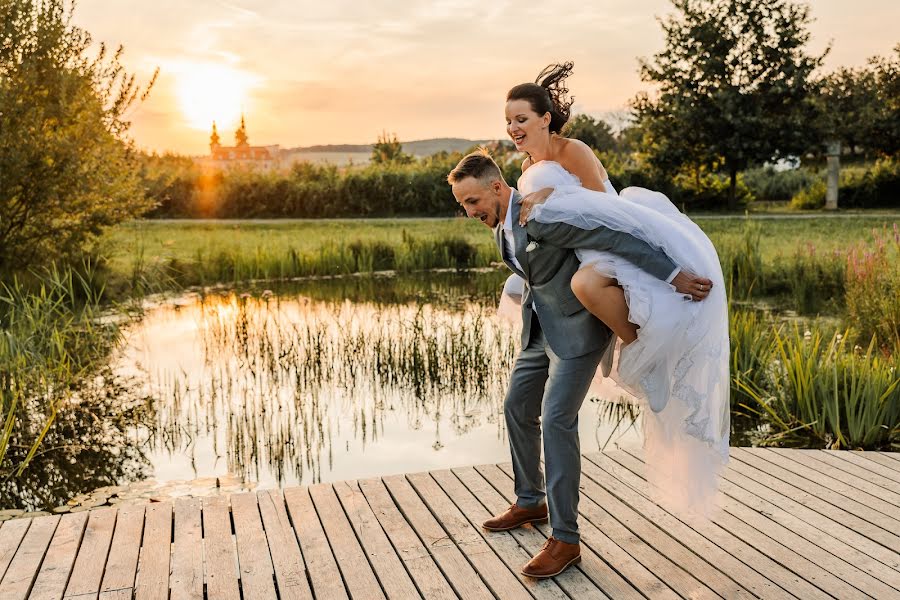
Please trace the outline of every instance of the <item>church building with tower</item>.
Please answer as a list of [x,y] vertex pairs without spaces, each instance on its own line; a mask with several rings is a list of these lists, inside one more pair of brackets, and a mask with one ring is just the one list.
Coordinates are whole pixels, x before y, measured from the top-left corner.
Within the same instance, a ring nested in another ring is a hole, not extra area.
[[226,168],[233,166],[248,166],[266,169],[277,168],[280,163],[280,145],[258,146],[249,145],[244,116],[242,113],[239,127],[235,132],[235,146],[224,146],[220,144],[220,139],[215,121],[213,121],[210,139],[210,161],[213,165]]

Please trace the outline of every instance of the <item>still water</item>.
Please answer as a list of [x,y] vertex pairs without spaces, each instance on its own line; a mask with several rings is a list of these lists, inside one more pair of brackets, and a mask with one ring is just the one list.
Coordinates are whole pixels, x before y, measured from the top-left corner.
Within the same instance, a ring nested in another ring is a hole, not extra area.
[[[508,377],[518,351],[520,326],[497,317],[497,300],[506,274],[498,270],[479,273],[437,273],[390,277],[354,277],[318,280],[272,289],[227,290],[187,295],[147,305],[142,319],[126,329],[124,344],[110,365],[111,381],[124,382],[121,398],[133,405],[128,419],[116,426],[107,465],[99,455],[96,469],[110,468],[105,477],[79,478],[40,499],[39,505],[65,501],[63,496],[90,491],[87,487],[152,478],[159,481],[188,480],[232,474],[265,487],[289,486],[509,460],[502,408]],[[580,413],[581,451],[596,451],[604,444],[639,445],[639,434],[627,419],[618,426],[601,416],[602,401],[595,397],[586,400]]]

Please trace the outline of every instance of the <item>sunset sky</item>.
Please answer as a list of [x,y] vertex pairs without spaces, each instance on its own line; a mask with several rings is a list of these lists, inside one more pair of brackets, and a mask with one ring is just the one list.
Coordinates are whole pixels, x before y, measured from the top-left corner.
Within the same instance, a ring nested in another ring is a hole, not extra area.
[[[198,154],[207,153],[210,123],[216,118],[223,143],[230,144],[241,109],[245,112],[251,144],[277,144],[288,147],[324,144],[372,142],[383,129],[397,134],[402,141],[446,136],[476,139],[505,137],[503,110],[504,93],[514,84],[532,80],[546,63],[568,59],[576,61],[570,87],[576,98],[576,111],[597,115],[621,109],[644,86],[638,76],[638,56],[649,57],[662,48],[663,34],[655,18],[671,11],[668,0],[604,0],[586,3],[571,12],[578,3],[550,1],[538,3],[474,0],[393,1],[389,0],[267,1],[79,0],[74,22],[92,33],[96,41],[125,45],[124,64],[145,81],[158,65],[161,75],[148,100],[132,110],[132,135],[142,149]],[[900,23],[900,3],[895,0],[813,0],[812,52],[833,44],[825,68],[863,65],[870,55],[888,55],[899,41],[895,24]]]

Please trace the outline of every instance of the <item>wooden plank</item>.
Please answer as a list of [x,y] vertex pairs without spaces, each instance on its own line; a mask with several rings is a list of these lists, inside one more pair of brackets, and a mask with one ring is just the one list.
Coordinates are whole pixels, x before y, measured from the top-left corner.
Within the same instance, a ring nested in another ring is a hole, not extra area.
[[[507,532],[488,532],[482,529],[482,523],[493,515],[486,509],[473,492],[450,470],[431,471],[431,476],[469,522],[473,530],[479,533],[487,543],[507,566],[513,574],[517,574],[536,552],[528,552],[517,540],[512,530]],[[519,579],[535,598],[567,598],[573,593],[562,586],[574,580],[581,583],[577,598],[609,599],[607,595],[594,586],[577,567],[573,566],[553,579],[537,580],[518,574]],[[529,527],[530,532],[537,538],[544,539],[534,528]],[[504,509],[509,505],[504,503]]]
[[277,490],[267,490],[257,493],[257,499],[273,564],[279,595],[282,600],[293,600],[312,599],[312,594],[306,576],[306,571],[301,551],[295,534],[289,520],[282,496]]
[[4,600],[25,600],[31,589],[60,519],[57,515],[32,518],[32,522],[0,584],[0,597]]
[[[757,528],[771,533],[773,538],[802,551],[803,554],[859,590],[868,593],[875,592],[876,597],[888,597],[896,592],[879,578],[895,579],[887,573],[891,570],[876,560],[853,548],[834,536],[833,531],[837,526],[817,528],[788,512],[778,504],[768,501],[753,493],[762,486],[741,478],[740,474],[729,474],[727,479],[722,481],[721,489],[735,501],[726,503],[726,508],[736,516],[750,523],[754,513],[764,515],[765,519],[755,521],[763,524]],[[731,477],[743,483],[747,486],[741,487],[732,482]],[[787,503],[791,501],[782,497],[782,502]],[[771,527],[769,523],[776,523],[777,527]]]
[[387,597],[399,599],[414,598],[420,594],[391,544],[363,494],[356,483],[343,482],[334,484],[334,489],[355,532],[378,578]]
[[[852,473],[858,473],[860,469],[878,476],[874,483],[884,482],[888,488],[896,493],[900,491],[900,467],[896,468],[892,465],[897,463],[888,459],[884,459],[876,452],[840,450],[821,450],[820,453],[843,460],[859,468],[842,469]],[[889,466],[882,464],[879,459],[886,460]],[[822,454],[813,454],[815,458]]]
[[[579,505],[580,523],[589,522],[641,564],[648,570],[657,575],[674,590],[686,598],[703,599],[719,598],[716,593],[697,578],[671,560],[653,546],[632,533],[605,509],[583,494]],[[508,462],[500,466],[509,476],[513,476],[512,467]],[[592,537],[586,530],[581,536],[590,543]],[[661,539],[655,541],[662,543]]]
[[[624,577],[636,588],[649,598],[671,600],[680,598],[663,580],[623,549],[602,531],[589,521],[582,519],[579,525],[582,547],[596,554]],[[499,492],[512,504],[516,499],[513,489],[513,478],[510,466],[484,465],[475,468]],[[551,528],[547,525],[541,525],[538,529],[543,529],[548,537],[551,533]]]
[[319,599],[344,599],[348,598],[341,574],[310,497],[308,488],[292,488],[284,490],[284,497],[307,568],[314,595]]
[[[520,569],[532,558],[532,553],[527,552],[517,540],[512,531],[502,532],[489,532],[483,529],[481,524],[492,516],[475,496],[454,473],[448,469],[430,472],[431,477],[468,522],[473,532],[478,533],[492,550],[535,599],[567,599],[570,595],[563,588],[558,578],[538,580],[520,574]],[[588,587],[580,592],[579,598],[589,597],[599,600],[608,600],[607,596],[591,584],[576,565],[565,570],[563,576],[572,574],[580,578]],[[541,537],[533,528],[529,528],[536,536]]]
[[[831,491],[854,503],[868,508],[870,515],[860,514],[858,516],[884,527],[891,532],[900,531],[900,522],[897,518],[897,508],[875,496],[861,492],[850,485],[846,484],[792,459],[783,454],[765,449],[754,449],[753,453],[762,460],[782,468],[792,473],[799,486],[801,482],[797,476],[805,479],[822,489]],[[877,515],[870,514],[874,512],[880,513]],[[839,505],[847,506],[846,502]]]
[[[499,596],[502,592],[507,598],[526,600],[532,597],[528,589],[523,585],[522,578],[516,576],[487,543],[480,533],[473,527],[428,473],[407,474],[407,479],[433,513],[435,517],[487,584]],[[526,555],[522,564],[528,560]]]
[[648,545],[693,576],[724,598],[752,598],[753,594],[725,575],[659,527],[639,514],[636,510],[619,500],[588,477],[582,477],[582,490],[584,494]]
[[[728,531],[711,521],[694,521],[684,523],[652,501],[646,482],[602,453],[590,455],[583,465],[583,472],[637,509],[641,511],[656,523],[677,534],[678,538],[689,543],[691,548],[709,560],[713,560],[746,587],[764,598],[796,597],[806,599],[823,599],[829,596]],[[601,468],[605,476],[593,471],[595,466]],[[708,540],[713,544],[709,547],[704,539]]]
[[[842,473],[842,477],[850,477],[845,481],[882,498],[900,507],[900,484],[893,480],[873,471],[868,468],[861,468],[857,461],[862,460],[851,454],[845,456],[843,451],[809,450],[797,450],[790,453],[789,456],[800,454],[835,468]],[[863,463],[870,464],[869,460]]]
[[732,459],[730,468],[756,480],[787,497],[850,528],[896,553],[900,551],[900,536],[886,529],[890,524],[891,520],[880,513],[830,490],[825,490],[820,486],[806,479],[795,475],[779,466],[767,462],[757,455],[734,447],[731,453]]
[[895,460],[889,457],[886,453],[871,451],[864,452],[859,452],[859,456],[876,463],[893,471],[892,477],[897,481],[900,481],[900,460]]
[[119,508],[112,540],[110,553],[102,581],[99,600],[112,600],[123,597],[131,598],[134,588],[135,581],[144,523],[144,505],[132,505]]
[[[582,545],[582,562],[575,568],[570,568],[554,579],[571,598],[586,598],[593,597],[597,594],[618,600],[639,600],[644,597],[614,570],[602,560],[586,545]],[[479,519],[482,523],[488,516],[503,513],[511,504],[473,467],[452,469],[454,474],[471,494],[475,498],[484,506],[485,512],[480,514]],[[523,526],[507,532],[519,543],[529,556],[533,556],[541,550],[549,534],[535,526]]]
[[[807,548],[797,547],[798,536],[785,536],[781,527],[763,516],[748,510],[736,510],[737,516],[727,509],[735,509],[736,502],[726,502],[725,509],[715,517],[714,521],[734,534],[829,594],[842,599],[856,598],[861,600],[870,597],[863,593],[818,564],[818,561],[807,557]],[[614,460],[644,478],[644,467],[642,462],[635,457],[623,451],[615,451],[607,453]]]
[[116,508],[103,508],[89,511],[89,517],[78,553],[64,597],[66,599],[82,596],[79,600],[87,598],[96,598],[99,593],[117,515]]
[[258,507],[256,493],[247,493],[231,494],[231,503],[241,582],[241,589],[244,597],[265,600],[276,600],[276,594],[274,584],[274,570]]
[[[778,454],[812,471],[816,471],[832,482],[838,482],[844,486],[842,492],[857,500],[868,504],[874,508],[891,516],[896,516],[900,507],[900,496],[893,494],[888,490],[834,466],[828,456],[823,454],[824,460],[820,460],[802,451],[786,452],[767,449],[770,454]],[[845,464],[837,459],[832,459]]]
[[0,528],[0,579],[4,576],[22,540],[31,524],[32,519],[14,519],[2,523],[2,528]]
[[203,545],[201,500],[197,498],[177,498],[174,502],[174,520],[175,518],[172,570],[170,578],[171,600],[203,600]]
[[62,598],[73,567],[89,515],[87,511],[64,514],[57,527],[28,600],[58,600]]
[[240,600],[240,595],[236,565],[235,550],[233,541],[228,498],[223,496],[213,496],[202,499],[202,515],[205,557],[204,564],[208,598],[219,600]]
[[435,563],[428,551],[394,503],[382,481],[376,478],[358,481],[358,485],[372,510],[413,580],[422,597],[437,600],[451,600],[457,597],[452,588]]
[[[618,480],[612,472],[604,470],[600,465],[605,464],[602,455],[584,455],[582,462],[582,478],[585,482],[584,493],[603,506],[615,507],[620,502],[682,543],[689,551],[721,571],[717,578],[724,572],[737,583],[759,597],[791,597],[789,593],[739,560],[729,552],[720,547],[680,520]],[[738,544],[734,538],[719,535],[719,539],[736,553],[747,549],[746,544]],[[597,494],[594,486],[600,486],[608,496]],[[712,588],[722,594],[724,585]],[[692,573],[703,573],[708,567],[700,566],[701,570]],[[740,594],[748,593],[741,589]],[[690,558],[685,564],[693,562]]]
[[169,593],[169,582],[172,536],[172,512],[173,508],[171,502],[161,502],[147,505],[145,515],[145,531],[140,556],[139,569],[136,580],[135,593],[136,600],[167,600]]
[[385,597],[377,578],[359,543],[330,483],[310,486],[310,496],[318,514],[351,598],[377,599]]
[[382,479],[394,501],[431,554],[458,596],[462,598],[477,598],[490,599],[494,597],[479,576],[416,493],[403,475],[385,477]]
[[[786,486],[777,481],[766,481],[765,473],[757,475],[764,481],[760,482],[751,476],[754,469],[738,461],[734,461],[726,476],[730,481],[758,497],[769,502],[835,538],[839,545],[827,548],[845,559],[850,558],[852,563],[891,585],[900,585],[900,554],[892,551],[845,525],[847,521],[837,508],[827,512],[837,514],[829,515],[814,511],[777,490]],[[842,550],[841,544],[847,544],[852,550]],[[874,529],[879,529],[858,519],[863,524]],[[879,564],[872,565],[868,564],[872,558]],[[862,554],[858,559],[853,559],[854,554]],[[763,485],[770,482],[772,486]]]

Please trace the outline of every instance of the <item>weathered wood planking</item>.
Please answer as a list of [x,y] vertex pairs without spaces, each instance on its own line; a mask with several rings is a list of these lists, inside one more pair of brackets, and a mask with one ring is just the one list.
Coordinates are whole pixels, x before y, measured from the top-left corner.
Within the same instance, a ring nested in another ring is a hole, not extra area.
[[479,524],[505,509],[515,500],[511,464],[485,465],[285,489],[116,508],[8,521],[0,525],[0,600],[240,600],[461,598],[510,600],[736,598],[900,598],[900,458],[889,453],[734,448],[722,482],[722,510],[709,522],[683,519],[651,501],[645,478],[642,452],[628,449],[583,456],[580,513],[582,562],[554,579],[538,581],[522,576],[519,570],[553,532],[549,524],[529,525],[510,532],[486,532]]

